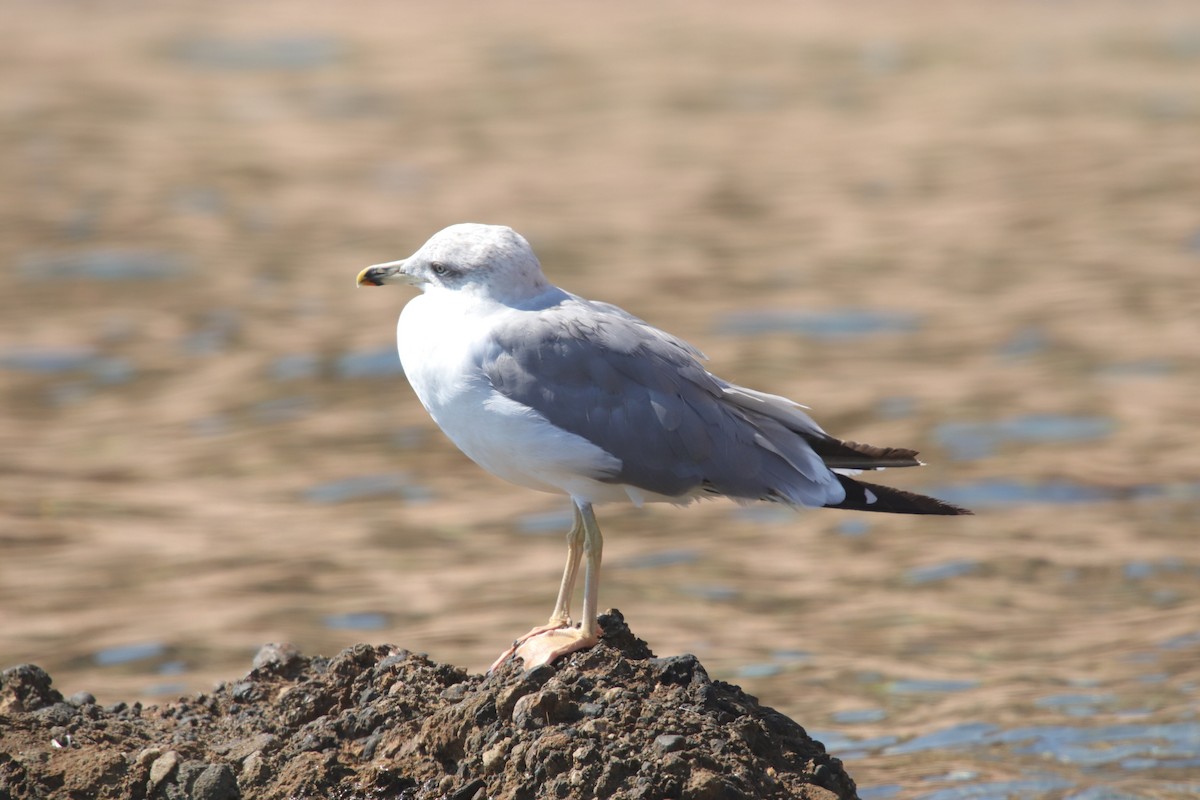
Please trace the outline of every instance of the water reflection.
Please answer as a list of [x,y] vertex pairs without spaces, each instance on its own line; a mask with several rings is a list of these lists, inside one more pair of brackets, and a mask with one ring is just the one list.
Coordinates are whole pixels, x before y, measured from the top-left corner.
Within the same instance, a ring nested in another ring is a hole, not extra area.
[[375,612],[349,612],[341,614],[327,615],[323,618],[323,623],[326,628],[338,630],[381,630],[388,627],[389,621],[386,614]]
[[1092,441],[1108,437],[1116,427],[1109,418],[1046,414],[1020,416],[1001,420],[978,422],[948,422],[938,425],[934,432],[935,441],[955,460],[964,461],[980,459],[991,456],[1000,444],[1006,442],[1039,443]]
[[700,557],[700,551],[693,548],[677,548],[642,554],[629,558],[617,563],[613,567],[628,569],[648,569],[684,565],[696,562]]
[[95,664],[103,667],[116,666],[160,657],[166,652],[167,648],[163,642],[139,642],[106,648],[93,654],[92,659]]
[[342,379],[384,378],[403,375],[403,371],[396,348],[391,346],[351,352],[339,356],[335,364],[335,374]]
[[971,560],[955,560],[942,563],[913,568],[907,571],[904,578],[905,582],[912,585],[920,585],[939,582],[974,573],[979,567],[979,562]]
[[[838,732],[814,731],[813,735],[823,741],[832,753],[843,758],[878,756],[892,757],[918,754],[931,763],[946,763],[951,757],[937,758],[934,751],[986,751],[988,760],[1000,758],[999,748],[1013,756],[1032,756],[1057,763],[1092,768],[1108,767],[1124,771],[1163,769],[1195,770],[1200,764],[1200,721],[1182,721],[1173,723],[1124,723],[1087,727],[1048,724],[1005,729],[992,723],[968,722],[951,726],[901,742],[889,737],[857,739]],[[1074,787],[1075,783],[1060,776],[1040,776],[1011,781],[980,783],[943,789],[917,797],[923,798],[972,797],[1017,797]],[[863,797],[887,796],[887,786],[860,792]],[[939,775],[923,778],[930,781],[958,780],[955,776]],[[1092,788],[1072,797],[1099,797]],[[1049,707],[1058,707],[1059,699],[1067,701],[1068,695],[1048,703]],[[839,722],[863,721],[843,716]],[[1100,695],[1105,703],[1111,695]]]
[[968,679],[960,680],[915,679],[913,680],[896,680],[887,684],[886,689],[890,694],[923,694],[952,693],[964,691],[975,688],[979,685],[978,681]]
[[135,281],[176,279],[184,275],[187,271],[182,259],[175,254],[148,250],[109,248],[70,253],[36,253],[25,256],[18,264],[24,278],[31,280],[44,280],[85,279],[105,281]]
[[849,308],[824,311],[758,311],[729,313],[718,319],[716,333],[727,335],[747,335],[790,334],[819,339],[847,339],[887,333],[909,333],[917,330],[920,324],[920,317],[914,313]]
[[1046,776],[1018,780],[983,783],[947,788],[918,796],[919,800],[1010,800],[1010,798],[1022,798],[1042,795],[1048,792],[1057,791],[1071,788],[1075,786],[1074,782],[1054,776]]
[[1040,482],[1031,482],[1008,478],[991,478],[974,482],[928,487],[924,491],[952,503],[975,509],[1027,504],[1081,504],[1123,500],[1173,499],[1187,502],[1200,497],[1200,483],[1154,484],[1131,486],[1104,486],[1079,483],[1064,479],[1053,479]]
[[315,355],[306,353],[296,353],[278,357],[269,365],[269,372],[272,379],[279,381],[291,381],[311,378],[316,376],[319,368],[319,361]]
[[342,59],[345,49],[339,39],[323,34],[300,34],[290,35],[277,34],[259,37],[234,38],[210,35],[189,36],[174,43],[170,50],[171,57],[191,67],[213,70],[253,71],[258,70],[280,70],[303,71],[329,66]]
[[855,724],[879,722],[887,718],[887,713],[884,709],[876,708],[867,709],[849,710],[835,712],[829,716],[835,722],[841,724]]
[[305,493],[306,500],[313,503],[326,504],[364,500],[393,498],[398,497],[409,502],[425,502],[433,496],[429,489],[417,483],[406,473],[389,473],[383,474],[358,476],[321,483],[310,487]]

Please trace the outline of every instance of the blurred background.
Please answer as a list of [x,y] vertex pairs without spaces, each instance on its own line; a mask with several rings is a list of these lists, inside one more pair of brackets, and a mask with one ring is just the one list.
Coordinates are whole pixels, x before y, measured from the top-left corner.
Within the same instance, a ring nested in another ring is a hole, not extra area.
[[479,671],[515,636],[549,616],[564,556],[568,501],[504,485],[467,461],[436,430],[406,384],[394,352],[394,322],[410,291],[353,291],[361,267],[409,255],[434,231],[459,220],[509,224],[529,238],[552,280],[579,294],[616,303],[694,343],[723,378],[803,401],[830,432],[858,441],[920,448],[928,468],[887,473],[885,481],[976,508],[977,518],[923,519],[703,503],[687,509],[601,507],[607,547],[601,605],[618,607],[658,654],[697,653],[715,677],[736,682],[796,719],[844,759],[866,797],[1189,797],[1200,791],[1200,447],[1200,11],[1194,2],[973,2],[600,5],[259,2],[2,2],[0,67],[0,666],[37,662],[65,694],[88,689],[102,701],[165,701],[243,675],[261,642],[294,641],[306,654],[330,654],[355,642],[389,642]]

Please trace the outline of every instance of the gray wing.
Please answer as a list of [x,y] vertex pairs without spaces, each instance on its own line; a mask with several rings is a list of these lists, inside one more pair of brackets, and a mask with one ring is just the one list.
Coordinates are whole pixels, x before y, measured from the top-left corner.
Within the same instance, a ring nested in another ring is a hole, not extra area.
[[843,501],[844,490],[806,439],[836,443],[791,402],[730,385],[707,372],[698,360],[702,355],[686,343],[613,306],[571,297],[551,308],[517,313],[495,329],[481,358],[481,366],[496,391],[539,412],[554,425],[582,437],[621,460],[619,473],[594,477],[677,498],[705,490],[739,499],[779,500],[797,505],[819,506]]

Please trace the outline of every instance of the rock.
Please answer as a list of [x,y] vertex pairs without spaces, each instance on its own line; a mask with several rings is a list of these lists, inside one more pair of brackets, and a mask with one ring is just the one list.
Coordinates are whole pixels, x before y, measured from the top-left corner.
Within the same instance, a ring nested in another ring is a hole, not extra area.
[[449,702],[456,703],[462,700],[465,696],[467,688],[465,684],[460,683],[449,687],[441,692],[441,696]]
[[[529,672],[510,661],[490,675],[473,675],[390,646],[356,645],[330,658],[305,658],[291,645],[269,645],[260,650],[250,674],[206,693],[151,707],[63,702],[38,667],[18,667],[3,674],[6,723],[0,727],[0,753],[22,753],[21,770],[3,774],[3,788],[15,798],[52,796],[55,786],[71,786],[72,796],[107,798],[136,797],[201,800],[404,797],[408,800],[507,798],[515,799],[625,797],[713,800],[720,798],[855,798],[855,786],[840,764],[794,722],[728,684],[711,680],[694,655],[657,658],[630,632],[618,612],[602,615],[603,637],[599,646]],[[74,744],[63,745],[68,730]]]
[[54,726],[64,726],[70,723],[78,711],[77,707],[65,702],[57,702],[32,712],[42,723]]
[[254,683],[250,681],[239,681],[231,686],[231,694],[234,699],[240,702],[247,702],[252,701],[255,697],[256,687]]
[[205,767],[195,779],[191,786],[190,800],[236,800],[240,795],[237,782],[231,769],[226,764],[213,764]]
[[511,743],[511,739],[505,739],[504,741],[490,748],[482,754],[481,763],[483,768],[486,773],[494,773],[502,764],[504,758],[508,752]]
[[262,646],[256,654],[252,663],[254,670],[266,670],[282,672],[293,666],[301,657],[297,647],[289,643],[270,643]]
[[686,685],[693,683],[705,684],[710,682],[707,673],[694,655],[687,654],[677,656],[651,659],[650,664],[660,682]]
[[152,791],[166,780],[176,768],[180,760],[178,753],[174,751],[169,751],[156,758],[150,766],[149,775],[149,787]]
[[135,756],[134,761],[140,766],[147,767],[155,761],[162,753],[161,748],[155,747],[147,747],[142,750]]
[[544,727],[558,717],[564,704],[561,694],[552,690],[545,690],[521,697],[516,703],[512,715],[513,724],[519,728],[531,729]]
[[655,738],[654,743],[655,749],[660,753],[664,754],[673,752],[683,749],[686,745],[685,737],[678,735],[663,734]]
[[32,712],[63,701],[62,695],[51,687],[51,677],[37,665],[25,664],[7,669],[0,673],[0,713]]
[[256,786],[264,782],[268,775],[268,771],[264,757],[261,751],[256,751],[248,756],[243,760],[238,784],[245,786]]

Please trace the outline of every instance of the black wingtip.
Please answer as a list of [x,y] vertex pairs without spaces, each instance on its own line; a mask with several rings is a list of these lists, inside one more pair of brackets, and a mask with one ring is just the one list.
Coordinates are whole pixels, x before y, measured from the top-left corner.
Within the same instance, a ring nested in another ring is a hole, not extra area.
[[946,502],[935,498],[889,487],[858,481],[842,475],[836,476],[846,491],[846,498],[841,503],[825,507],[885,513],[932,515],[974,515],[973,511]]
[[849,469],[872,470],[893,467],[909,467],[922,465],[915,450],[900,448],[881,447],[845,440],[841,440],[828,436],[809,435],[804,437],[806,441],[821,458],[827,467]]

